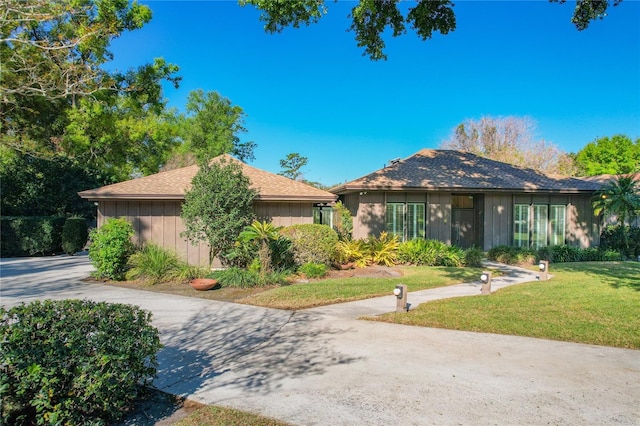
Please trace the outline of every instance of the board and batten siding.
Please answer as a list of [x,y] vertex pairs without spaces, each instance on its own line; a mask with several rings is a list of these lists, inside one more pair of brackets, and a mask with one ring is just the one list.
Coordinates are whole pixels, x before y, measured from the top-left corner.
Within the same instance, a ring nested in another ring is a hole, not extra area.
[[385,196],[384,192],[364,192],[359,198],[358,206],[356,215],[354,219],[352,235],[354,239],[364,239],[372,235],[377,235],[385,229]]
[[483,246],[486,249],[501,245],[512,245],[513,225],[513,194],[490,194],[488,193],[484,195],[484,208],[483,233],[484,237]]
[[[209,245],[202,242],[194,245],[180,235],[185,229],[184,223],[180,217],[182,201],[158,200],[120,200],[118,201],[100,201],[98,208],[98,226],[102,225],[108,218],[124,218],[133,225],[135,233],[133,240],[135,244],[142,244],[148,242],[152,242],[164,248],[174,249],[181,258],[193,265],[208,265]],[[276,227],[313,223],[312,203],[259,203],[254,203],[254,210],[259,220],[268,220]],[[222,266],[216,258],[212,266],[217,267]]]

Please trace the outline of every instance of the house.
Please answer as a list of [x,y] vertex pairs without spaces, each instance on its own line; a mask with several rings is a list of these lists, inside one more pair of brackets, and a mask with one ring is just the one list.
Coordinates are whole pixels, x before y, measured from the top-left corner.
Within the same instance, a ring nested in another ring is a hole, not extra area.
[[[185,193],[190,188],[192,179],[198,170],[198,166],[194,165],[80,192],[80,197],[97,202],[97,225],[101,226],[107,219],[123,217],[133,224],[135,232],[134,241],[139,244],[147,242],[153,242],[165,248],[174,249],[184,259],[193,264],[208,264],[208,246],[204,243],[194,246],[179,234],[185,229],[180,215]],[[226,154],[211,160],[215,161],[222,158],[241,164],[243,174],[249,178],[252,187],[259,192],[254,202],[254,211],[258,219],[269,221],[275,226],[285,226],[310,223],[317,221],[326,221],[327,214],[323,220],[322,213],[338,198],[334,194],[291,179],[249,166]]]
[[547,245],[566,244],[582,247],[587,247],[599,244],[600,220],[593,212],[591,201],[594,192],[601,187],[601,183],[560,176],[552,176],[481,157],[470,153],[451,150],[432,150],[424,149],[405,159],[392,161],[386,167],[360,178],[331,189],[334,194],[338,195],[354,217],[354,238],[364,238],[385,231],[396,235],[404,241],[416,238],[435,239],[465,248],[477,245],[485,250],[500,245],[506,245],[536,248]]

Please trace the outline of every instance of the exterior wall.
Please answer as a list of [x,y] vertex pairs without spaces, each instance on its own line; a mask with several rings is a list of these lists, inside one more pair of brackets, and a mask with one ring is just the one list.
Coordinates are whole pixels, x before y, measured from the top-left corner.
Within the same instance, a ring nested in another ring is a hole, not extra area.
[[[499,245],[513,245],[513,204],[558,204],[567,206],[567,226],[565,240],[568,244],[584,248],[599,244],[600,220],[593,213],[590,194],[542,194],[487,193],[483,194],[475,194],[480,203],[478,212],[476,241],[486,250]],[[427,225],[426,234],[428,239],[436,239],[451,245],[451,192],[398,192],[368,191],[361,194],[354,193],[343,196],[344,202],[354,216],[353,239],[362,239],[372,235],[376,235],[385,230],[385,210],[387,202],[426,202]]]
[[292,203],[280,202],[274,203],[258,202],[254,204],[254,211],[258,220],[271,222],[275,227],[284,226],[288,226],[300,224],[313,224],[313,203]]
[[[133,224],[135,234],[133,239],[136,244],[142,244],[146,242],[153,242],[162,247],[175,250],[181,258],[194,265],[208,265],[208,257],[209,249],[208,245],[202,242],[194,246],[186,239],[179,236],[185,229],[183,221],[180,217],[181,207],[181,201],[143,200],[126,200],[124,201],[100,201],[98,208],[98,226],[102,225],[108,218],[124,218]],[[287,226],[296,224],[313,223],[312,209],[313,203],[255,203],[254,210],[260,220],[270,220],[276,226]],[[217,267],[221,266],[217,259],[212,266]]]
[[482,223],[484,234],[483,245],[483,249],[487,250],[490,248],[501,245],[511,245],[513,242],[513,205],[514,203],[512,194],[485,194],[484,199],[484,217]]

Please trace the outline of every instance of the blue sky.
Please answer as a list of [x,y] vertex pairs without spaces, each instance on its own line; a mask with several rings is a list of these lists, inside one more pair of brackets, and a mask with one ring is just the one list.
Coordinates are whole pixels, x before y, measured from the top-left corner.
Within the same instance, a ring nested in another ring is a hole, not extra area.
[[289,28],[278,34],[266,34],[253,6],[241,8],[235,1],[139,1],[153,9],[153,20],[142,29],[125,34],[112,43],[115,69],[125,70],[161,57],[179,66],[183,81],[177,90],[168,85],[164,92],[170,106],[183,110],[190,90],[217,91],[246,112],[245,125],[249,132],[241,137],[259,144],[252,165],[272,172],[280,171],[279,160],[294,151],[310,159],[303,171],[306,179],[333,185],[360,177],[385,165],[390,159],[408,156],[423,148],[437,148],[460,122],[485,116],[529,116],[537,122],[537,136],[569,152],[576,152],[596,138],[622,133],[636,139],[640,133],[640,2],[628,0],[611,10],[605,20],[593,22],[588,29],[579,33],[570,21],[574,5],[569,2],[563,5],[541,1],[455,1],[457,29],[447,35],[434,34],[431,40],[421,41],[411,29],[399,38],[386,37],[388,61],[370,61],[356,45],[347,16],[355,2],[327,2],[329,12],[319,23],[308,27]]

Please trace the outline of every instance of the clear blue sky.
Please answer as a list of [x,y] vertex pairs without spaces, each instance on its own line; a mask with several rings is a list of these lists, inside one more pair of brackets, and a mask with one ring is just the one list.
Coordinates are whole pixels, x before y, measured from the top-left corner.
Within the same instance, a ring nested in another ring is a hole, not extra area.
[[384,166],[389,159],[408,156],[423,148],[436,148],[464,119],[478,119],[483,116],[529,116],[537,122],[537,136],[569,152],[576,152],[596,138],[622,133],[634,138],[640,137],[640,2],[628,0],[611,10],[605,20],[593,22],[587,30],[578,32],[570,21],[574,5],[569,2],[563,5],[541,1],[455,1],[457,29],[448,35],[435,34],[431,40],[421,41],[411,29],[399,38],[386,37],[388,61],[370,61],[356,45],[347,16],[355,2],[326,3],[330,12],[317,24],[297,29],[289,28],[278,34],[266,34],[253,6],[241,8],[235,1],[139,1],[151,7],[154,19],[141,30],[125,34],[113,42],[114,66],[122,71],[160,57],[179,66],[183,80],[179,89],[164,88],[170,106],[183,110],[189,92],[196,89],[218,92],[245,110],[248,133],[241,137],[259,144],[252,165],[273,172],[280,171],[279,160],[294,151],[310,159],[303,171],[306,179],[333,185],[360,177]]

